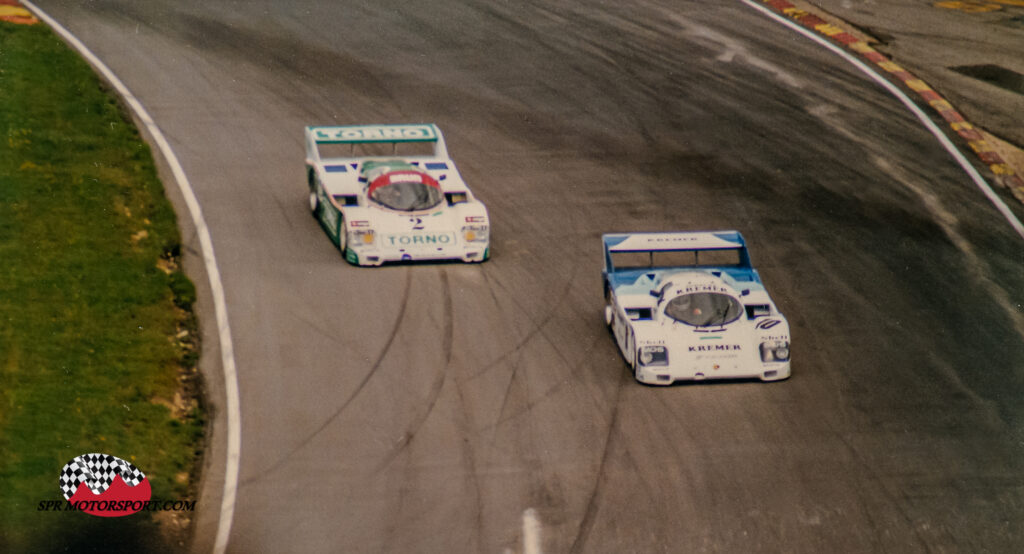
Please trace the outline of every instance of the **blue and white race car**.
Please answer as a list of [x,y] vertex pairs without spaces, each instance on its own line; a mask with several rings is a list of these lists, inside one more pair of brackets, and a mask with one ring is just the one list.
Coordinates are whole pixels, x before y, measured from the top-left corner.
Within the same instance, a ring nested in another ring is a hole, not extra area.
[[305,128],[306,158],[310,210],[350,264],[374,266],[393,261],[456,259],[468,262],[481,262],[489,258],[489,218],[485,206],[474,197],[450,159],[440,130],[433,124],[406,125],[313,126]]
[[667,385],[677,381],[712,379],[754,378],[769,382],[790,377],[790,336],[788,323],[767,293],[756,270],[752,267],[744,239],[737,231],[603,234],[604,260],[605,318],[626,361],[632,367],[636,379],[642,383]]

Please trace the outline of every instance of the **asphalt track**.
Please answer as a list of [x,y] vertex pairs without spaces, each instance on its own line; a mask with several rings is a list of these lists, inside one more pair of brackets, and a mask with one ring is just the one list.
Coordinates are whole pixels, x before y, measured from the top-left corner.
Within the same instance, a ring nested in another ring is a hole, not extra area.
[[[226,288],[241,392],[242,436],[240,480],[229,551],[495,552],[524,550],[523,513],[534,509],[544,552],[1017,551],[1024,543],[1024,299],[1023,244],[942,148],[896,100],[840,59],[738,2],[361,3],[108,0],[81,2],[46,0],[37,3],[73,31],[117,73],[150,112],[175,149],[204,208]],[[648,388],[632,382],[601,320],[600,233],[610,231],[737,228],[746,235],[765,282],[793,327],[794,376],[781,384],[739,383]],[[494,258],[484,265],[423,265],[362,269],[346,265],[306,209],[301,128],[306,124],[436,121],[463,175],[492,212]],[[221,411],[206,471],[194,549],[209,552],[216,532],[223,466]],[[206,324],[206,366],[213,404],[220,405],[215,335]]]

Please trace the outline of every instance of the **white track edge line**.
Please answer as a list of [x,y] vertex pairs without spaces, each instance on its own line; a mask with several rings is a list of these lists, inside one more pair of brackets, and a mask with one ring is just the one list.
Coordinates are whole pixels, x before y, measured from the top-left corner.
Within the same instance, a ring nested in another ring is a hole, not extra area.
[[1024,225],[995,192],[987,182],[945,134],[914,101],[892,83],[883,77],[866,64],[843,49],[813,32],[782,16],[753,0],[741,0],[742,2],[800,33],[844,58],[899,99],[925,126],[939,141],[971,178],[976,185],[1003,216],[1020,237],[1024,239]]
[[225,480],[214,552],[220,554],[226,550],[234,513],[240,458],[240,414],[238,381],[224,290],[214,252],[212,240],[198,200],[177,157],[163,134],[141,103],[115,74],[73,34],[29,0],[20,1],[30,9],[68,42],[102,74],[134,112],[150,133],[171,168],[178,186],[185,200],[198,236],[213,298],[218,329],[225,386],[228,429]]

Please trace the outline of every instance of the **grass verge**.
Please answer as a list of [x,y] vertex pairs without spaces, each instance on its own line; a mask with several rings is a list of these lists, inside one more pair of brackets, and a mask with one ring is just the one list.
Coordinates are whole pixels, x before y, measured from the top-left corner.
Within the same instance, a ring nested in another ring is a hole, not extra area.
[[149,147],[89,67],[44,25],[16,25],[0,21],[0,132],[4,133],[0,147],[0,483],[0,551],[151,550],[177,546],[160,539],[156,519],[150,512],[115,518],[100,518],[82,513],[36,511],[41,500],[63,500],[57,481],[62,467],[75,456],[93,452],[107,453],[132,461],[151,481],[154,499],[191,499],[190,479],[202,444],[203,417],[195,396],[195,335],[191,307],[195,289],[176,267],[180,238],[173,211],[158,180]]

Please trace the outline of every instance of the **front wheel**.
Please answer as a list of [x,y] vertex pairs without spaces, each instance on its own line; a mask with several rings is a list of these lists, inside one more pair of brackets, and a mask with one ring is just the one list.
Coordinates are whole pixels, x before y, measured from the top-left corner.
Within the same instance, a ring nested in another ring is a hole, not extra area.
[[309,184],[309,191],[308,200],[310,211],[315,218],[319,218],[320,213],[320,203],[316,188],[315,182],[312,176],[311,176]]
[[337,234],[338,238],[337,243],[343,257],[347,257],[347,236],[344,215],[339,214],[338,219],[338,225]]

